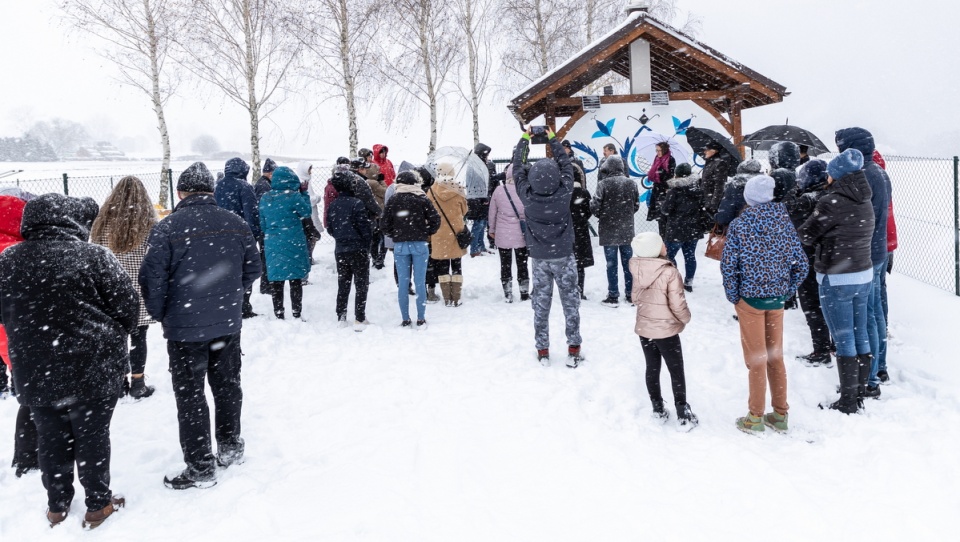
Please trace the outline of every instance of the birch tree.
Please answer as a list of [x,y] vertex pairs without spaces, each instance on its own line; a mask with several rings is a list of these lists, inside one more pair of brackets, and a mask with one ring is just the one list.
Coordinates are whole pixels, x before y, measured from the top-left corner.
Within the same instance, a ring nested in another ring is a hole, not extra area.
[[260,122],[269,117],[283,101],[289,78],[302,49],[302,43],[286,25],[291,19],[285,16],[289,3],[282,0],[193,0],[189,12],[189,33],[179,40],[184,64],[194,75],[220,89],[228,99],[244,108],[249,117],[252,168],[256,171],[260,171]]
[[357,106],[362,100],[363,93],[373,81],[376,50],[375,38],[381,21],[380,12],[383,7],[383,0],[306,0],[303,10],[304,27],[321,30],[308,32],[300,36],[303,45],[319,63],[322,68],[317,78],[330,93],[343,100],[347,110],[350,156],[356,156],[359,144],[357,116]]
[[172,180],[168,177],[171,155],[170,138],[166,123],[165,106],[175,91],[179,82],[174,70],[170,70],[168,64],[172,50],[172,36],[182,30],[182,21],[174,7],[174,0],[67,0],[62,6],[68,20],[79,30],[94,36],[101,42],[97,52],[118,67],[121,81],[134,87],[148,96],[157,119],[157,126],[160,136],[162,152],[161,183],[158,199],[161,206],[168,207],[169,184]]
[[504,52],[502,67],[503,75],[516,86],[521,86],[544,75],[553,68],[566,60],[569,55],[578,50],[583,30],[579,0],[506,0],[500,8],[507,31],[515,42]]
[[457,26],[462,37],[463,46],[466,50],[466,84],[461,76],[455,79],[455,84],[459,93],[467,103],[472,116],[474,147],[480,142],[479,131],[479,109],[484,94],[489,85],[493,61],[492,54],[495,49],[493,41],[494,36],[491,16],[497,12],[493,0],[454,0],[453,4]]
[[397,111],[410,111],[411,107],[421,104],[429,108],[430,120],[429,153],[436,149],[438,133],[438,107],[447,90],[448,80],[458,60],[459,49],[455,41],[461,37],[452,32],[451,10],[445,0],[392,0],[390,17],[394,24],[381,44],[385,51],[380,57],[380,72],[393,86],[387,94],[385,115],[388,123],[394,119]]

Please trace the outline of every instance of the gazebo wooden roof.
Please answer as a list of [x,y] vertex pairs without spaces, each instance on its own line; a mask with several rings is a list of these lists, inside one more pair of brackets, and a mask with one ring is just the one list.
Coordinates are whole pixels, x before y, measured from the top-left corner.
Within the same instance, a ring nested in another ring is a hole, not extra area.
[[[652,17],[644,11],[637,11],[630,14],[622,24],[562,64],[532,83],[512,99],[508,107],[521,124],[527,124],[541,115],[545,116],[547,124],[562,138],[576,122],[586,114],[580,97],[574,95],[611,71],[629,79],[631,67],[630,54],[631,44],[641,38],[650,44],[650,82],[653,91],[667,91],[671,101],[690,100],[716,118],[739,146],[742,139],[741,110],[779,102],[790,93],[783,86]],[[600,103],[643,103],[651,101],[651,94],[600,95]],[[561,116],[569,119],[557,130],[556,120]]]

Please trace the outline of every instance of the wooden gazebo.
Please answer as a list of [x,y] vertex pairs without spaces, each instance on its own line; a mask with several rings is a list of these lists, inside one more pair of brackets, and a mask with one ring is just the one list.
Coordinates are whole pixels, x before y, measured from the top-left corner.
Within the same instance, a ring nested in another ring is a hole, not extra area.
[[[586,105],[621,103],[650,103],[653,99],[675,101],[690,100],[714,117],[732,137],[735,144],[740,145],[743,137],[740,113],[745,109],[781,102],[790,93],[779,84],[650,16],[643,7],[632,9],[621,25],[531,84],[512,99],[508,107],[520,123],[526,125],[543,114],[547,124],[562,138],[587,112]],[[628,79],[631,85],[631,94],[591,96],[578,95],[585,87],[613,71]],[[558,129],[557,121],[563,117],[567,119]]]

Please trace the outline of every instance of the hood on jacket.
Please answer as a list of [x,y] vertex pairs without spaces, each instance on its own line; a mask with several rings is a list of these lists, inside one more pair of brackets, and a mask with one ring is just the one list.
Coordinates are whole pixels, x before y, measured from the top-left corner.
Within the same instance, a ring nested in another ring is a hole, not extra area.
[[[369,163],[369,167],[367,168],[366,177],[367,179],[377,181],[379,176],[381,173],[380,167],[374,163]],[[380,181],[382,185],[382,180],[380,180]]]
[[646,257],[644,258],[638,257],[637,272],[634,277],[634,284],[639,286],[642,289],[650,288],[660,277],[666,268],[672,266],[671,262],[665,258],[653,257]]
[[290,167],[281,166],[274,171],[271,183],[271,189],[278,191],[299,191],[300,187],[300,180]]
[[21,224],[26,203],[24,200],[13,196],[0,196],[0,250],[3,246],[12,244],[23,240],[21,233]]
[[492,150],[492,148],[482,143],[478,143],[475,147],[473,152],[478,156],[485,162],[487,162],[489,155]]
[[334,188],[339,194],[353,196],[355,192],[354,189],[354,177],[348,172],[338,171],[334,173],[331,181]]
[[461,197],[465,197],[464,188],[454,181],[438,181],[433,186],[432,191],[435,197],[438,201],[447,202],[459,196]]
[[436,178],[436,182],[453,182],[455,175],[455,169],[451,164],[447,163],[438,163],[435,168]]
[[381,165],[385,161],[380,156],[381,149],[386,150],[389,155],[389,149],[386,145],[378,144],[373,145],[373,161]]
[[6,186],[4,187],[0,187],[0,195],[7,196],[12,196],[20,199],[24,201],[29,201],[35,198],[37,196],[35,194],[28,192],[17,186]]
[[736,172],[738,174],[749,174],[754,175],[759,174],[762,170],[762,164],[758,161],[754,159],[742,161],[737,167]]
[[224,170],[224,177],[227,178],[227,177],[236,179],[245,180],[249,172],[250,168],[248,164],[242,159],[237,157],[228,160],[225,165]]
[[792,194],[796,191],[797,175],[793,169],[780,168],[773,171],[770,175],[774,180],[775,184],[774,193],[774,201],[782,201],[788,194]]
[[696,172],[683,177],[674,177],[668,180],[667,183],[668,188],[681,188],[695,186],[700,182],[700,173]]
[[871,133],[865,129],[857,127],[851,127],[838,130],[835,135],[835,141],[841,153],[846,150],[852,148],[860,151],[864,158],[865,163],[872,162],[875,145],[874,139]]
[[25,240],[46,239],[62,239],[77,240],[86,242],[89,238],[89,230],[96,215],[91,208],[91,201],[95,207],[95,202],[88,197],[83,200],[58,194],[44,194],[27,203],[23,211],[23,217],[19,232]]
[[826,185],[827,179],[827,162],[820,159],[812,159],[800,168],[798,175],[797,183],[801,192],[806,192],[820,190]]
[[795,170],[800,164],[800,154],[799,147],[796,143],[790,142],[776,142],[769,150],[768,156],[772,169],[779,169],[783,168],[791,170]]
[[604,160],[600,168],[600,173],[609,176],[625,176],[625,166],[622,158],[617,155],[611,155]]
[[847,174],[842,178],[833,182],[828,188],[823,197],[828,197],[829,194],[839,194],[857,203],[869,202],[872,197],[872,191],[866,178],[865,171],[860,170]]
[[533,163],[528,174],[528,178],[532,191],[536,194],[542,196],[548,196],[557,192],[561,185],[560,172],[559,166],[555,160],[551,159],[540,159]]
[[302,161],[297,164],[296,173],[301,183],[309,183],[312,176],[310,172],[312,167],[311,163],[306,161]]

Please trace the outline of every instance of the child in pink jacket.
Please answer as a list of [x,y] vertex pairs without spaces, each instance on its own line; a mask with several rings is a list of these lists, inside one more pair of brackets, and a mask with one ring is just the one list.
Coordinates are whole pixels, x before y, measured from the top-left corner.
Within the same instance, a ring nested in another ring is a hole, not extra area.
[[631,298],[637,309],[635,332],[639,335],[646,363],[646,384],[652,405],[654,418],[664,421],[668,418],[661,393],[660,380],[661,360],[665,361],[671,377],[674,401],[680,427],[689,430],[696,426],[698,421],[686,399],[682,349],[679,334],[690,320],[691,316],[686,303],[682,279],[676,267],[666,257],[666,248],[660,236],[653,232],[642,232],[632,240],[633,257],[629,261],[629,268],[633,278]]

